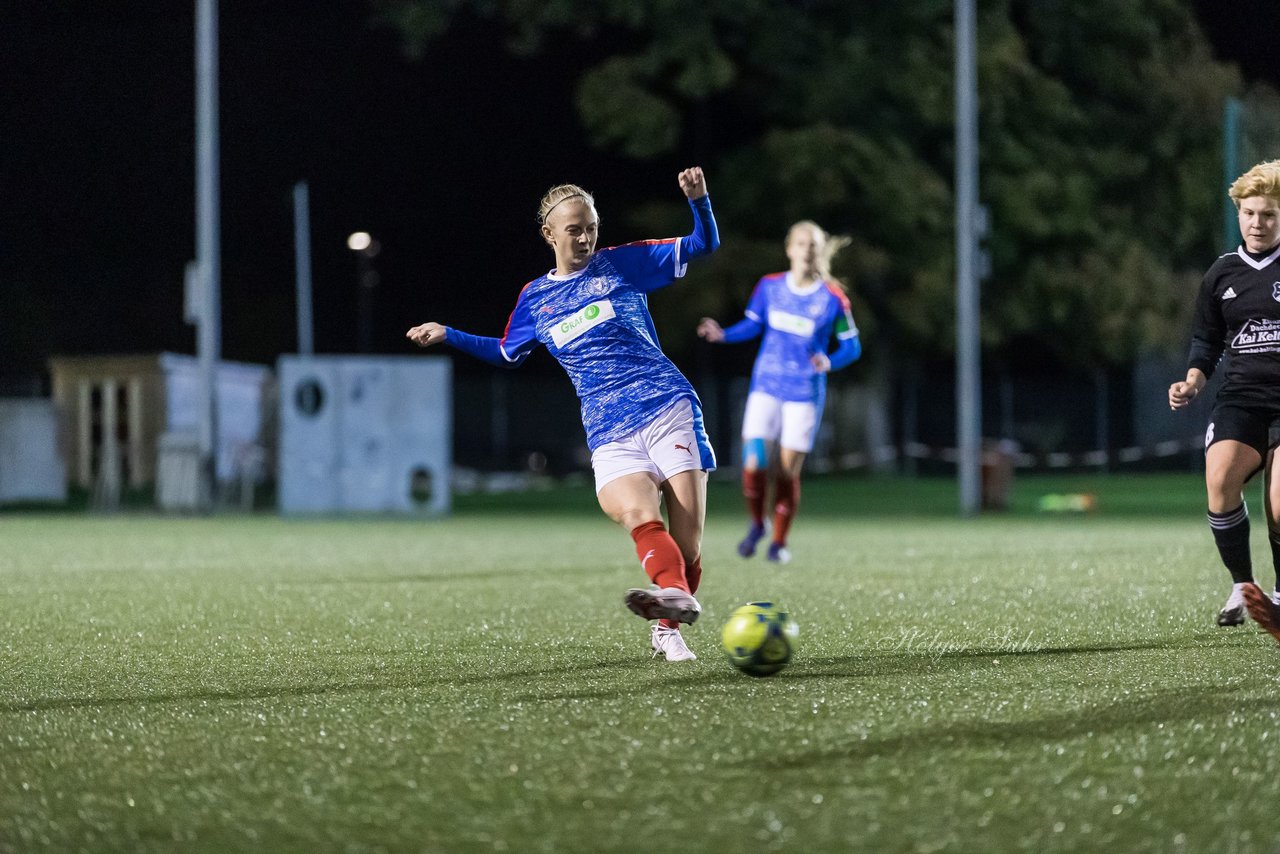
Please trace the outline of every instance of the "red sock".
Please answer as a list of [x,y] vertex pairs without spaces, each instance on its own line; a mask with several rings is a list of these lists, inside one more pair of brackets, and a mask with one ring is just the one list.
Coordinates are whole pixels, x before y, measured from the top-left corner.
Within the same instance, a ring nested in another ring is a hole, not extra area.
[[638,526],[630,532],[636,544],[636,551],[642,565],[650,579],[660,587],[674,587],[688,592],[689,588],[686,578],[686,567],[679,547],[670,535],[661,521],[652,521]]
[[692,562],[688,563],[685,570],[687,583],[691,594],[696,594],[699,587],[702,572],[700,555],[694,558]]
[[[690,594],[696,594],[700,583],[701,574],[700,555],[690,563],[686,564],[685,571],[686,578]],[[681,625],[680,623],[676,621],[663,619],[658,621],[660,626],[666,629],[672,629],[679,630]]]
[[762,525],[764,520],[765,495],[767,483],[767,469],[757,469],[753,470],[744,468],[742,474],[742,491],[746,502],[749,515],[754,525]]
[[800,484],[798,479],[780,473],[775,481],[776,502],[774,516],[773,542],[785,546],[790,527],[798,507],[800,495]]

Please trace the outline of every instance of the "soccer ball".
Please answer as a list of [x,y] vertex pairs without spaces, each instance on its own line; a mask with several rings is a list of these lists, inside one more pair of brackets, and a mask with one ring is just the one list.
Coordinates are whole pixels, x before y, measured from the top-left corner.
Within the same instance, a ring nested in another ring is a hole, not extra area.
[[761,677],[777,673],[789,663],[798,646],[798,625],[784,608],[772,602],[752,602],[737,608],[722,629],[722,646],[731,664],[747,675]]

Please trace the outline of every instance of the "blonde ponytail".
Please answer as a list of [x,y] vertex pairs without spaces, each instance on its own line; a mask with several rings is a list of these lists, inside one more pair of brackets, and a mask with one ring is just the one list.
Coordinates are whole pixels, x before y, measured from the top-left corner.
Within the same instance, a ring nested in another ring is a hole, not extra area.
[[789,245],[796,230],[802,228],[811,228],[821,239],[821,248],[817,255],[816,264],[820,277],[824,280],[845,290],[844,284],[833,278],[831,268],[832,261],[837,254],[852,243],[852,237],[844,235],[833,235],[828,233],[815,222],[811,220],[802,220],[793,224],[788,231],[784,246]]

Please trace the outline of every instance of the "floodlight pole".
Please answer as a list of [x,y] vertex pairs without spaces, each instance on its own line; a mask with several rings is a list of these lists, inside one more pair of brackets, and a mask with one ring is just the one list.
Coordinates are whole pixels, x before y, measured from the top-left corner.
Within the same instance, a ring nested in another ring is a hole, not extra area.
[[976,54],[976,17],[974,0],[955,0],[955,97],[956,197],[955,220],[956,262],[956,336],[957,453],[960,511],[963,516],[975,516],[981,508],[981,418],[979,280],[976,262],[979,212],[977,191],[978,165]]
[[[1224,186],[1228,191],[1242,170],[1240,162],[1240,139],[1241,101],[1233,96],[1228,96],[1224,103],[1223,128],[1223,176]],[[1240,244],[1240,234],[1235,206],[1231,198],[1227,195],[1223,200],[1224,212],[1221,251],[1225,253],[1233,251]]]
[[212,506],[217,482],[217,370],[220,358],[220,255],[218,117],[218,49],[217,0],[197,0],[196,13],[197,141],[197,265],[201,285],[200,313],[197,331],[197,350],[201,391],[200,398],[199,438],[201,461],[201,500],[207,508]]
[[295,257],[297,344],[297,353],[302,356],[313,356],[312,279],[308,183],[300,180],[293,187],[295,246]]
[[220,360],[220,257],[218,118],[218,51],[217,0],[196,0],[196,59],[197,94],[196,129],[197,169],[196,205],[197,209],[197,266],[200,288],[197,348],[201,394],[200,398],[199,439],[201,462],[201,501],[207,508],[212,506],[217,482],[217,371]]

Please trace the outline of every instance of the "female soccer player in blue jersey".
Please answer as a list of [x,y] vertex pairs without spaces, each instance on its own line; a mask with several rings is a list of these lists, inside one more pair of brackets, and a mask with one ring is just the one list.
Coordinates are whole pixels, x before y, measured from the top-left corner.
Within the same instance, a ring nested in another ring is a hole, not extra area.
[[[1280,159],[1256,165],[1234,182],[1228,192],[1237,209],[1243,245],[1217,259],[1205,274],[1197,298],[1193,335],[1185,378],[1170,385],[1167,399],[1172,410],[1185,407],[1202,391],[1224,355],[1228,356],[1224,369],[1225,381],[1216,396],[1205,438],[1205,453],[1208,520],[1222,561],[1233,580],[1232,591],[1216,617],[1218,626],[1242,625],[1246,608],[1259,624],[1280,640],[1280,501],[1280,468],[1274,464],[1280,433]],[[1248,480],[1264,470],[1263,499],[1277,588],[1270,598],[1254,583],[1251,559],[1249,518],[1242,490]]]
[[[830,274],[830,261],[849,239],[834,238],[812,221],[800,221],[790,227],[785,245],[790,271],[763,276],[756,285],[743,319],[725,330],[712,318],[702,318],[697,333],[711,343],[736,343],[764,336],[755,362],[743,423],[744,452],[742,486],[751,524],[737,551],[743,558],[751,557],[765,533],[766,489],[772,471],[774,506],[772,538],[767,559],[784,564],[791,559],[786,540],[799,503],[801,467],[813,446],[824,403],[827,372],[845,367],[861,356],[861,344],[844,289]],[[836,343],[834,350],[827,352],[833,337]]]
[[[553,187],[542,199],[538,217],[543,237],[555,253],[556,268],[523,286],[502,338],[476,336],[431,321],[411,328],[406,337],[423,347],[444,343],[499,367],[517,367],[542,343],[570,376],[579,398],[601,509],[631,533],[642,566],[654,584],[654,589],[630,589],[623,598],[629,609],[646,619],[658,621],[651,631],[651,649],[671,661],[695,659],[679,631],[680,623],[694,623],[702,610],[694,595],[700,584],[707,473],[716,463],[703,423],[701,405],[691,385],[661,350],[647,304],[647,294],[684,276],[688,260],[711,254],[720,244],[702,169],[697,166],[680,172],[677,180],[693,211],[693,233],[681,238],[643,241],[596,250],[599,220],[591,194],[572,183]],[[661,503],[666,505],[669,530],[662,522]]]

